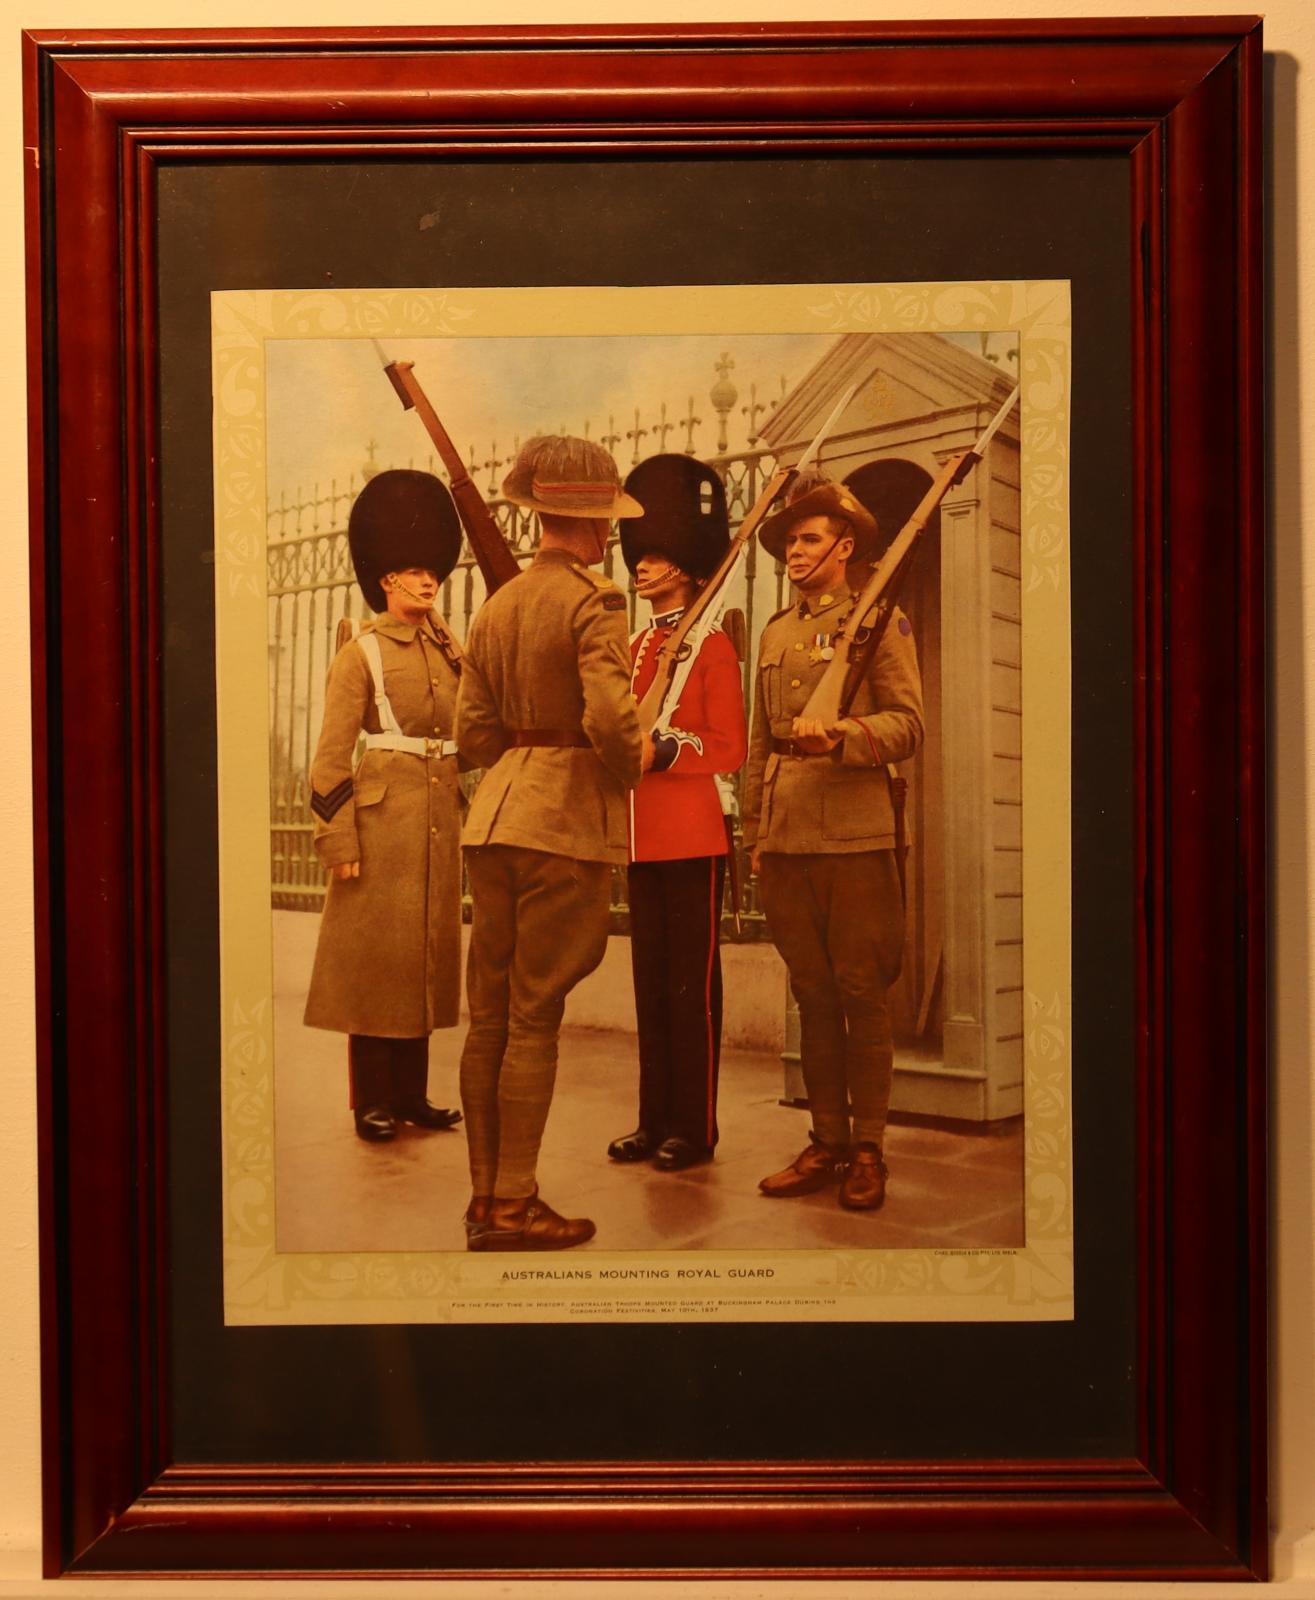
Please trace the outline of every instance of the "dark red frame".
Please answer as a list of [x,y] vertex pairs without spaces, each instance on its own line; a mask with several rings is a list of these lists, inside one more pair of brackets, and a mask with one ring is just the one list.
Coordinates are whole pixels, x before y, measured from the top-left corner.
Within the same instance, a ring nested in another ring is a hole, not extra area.
[[[42,1228],[47,1571],[414,1574],[441,1548],[445,1573],[1241,1577],[1266,1575],[1262,350],[1260,216],[1261,33],[1256,19],[662,28],[25,34]],[[392,151],[708,151],[731,155],[748,143],[777,150],[1119,151],[1131,164],[1133,207],[1135,509],[1139,934],[1139,1446],[1135,1460],[1033,1463],[568,1465],[277,1469],[174,1464],[168,1454],[163,1216],[159,648],[152,209],[157,164],[176,155],[256,159]],[[71,556],[90,609],[57,582]],[[441,127],[417,87],[444,85]]]

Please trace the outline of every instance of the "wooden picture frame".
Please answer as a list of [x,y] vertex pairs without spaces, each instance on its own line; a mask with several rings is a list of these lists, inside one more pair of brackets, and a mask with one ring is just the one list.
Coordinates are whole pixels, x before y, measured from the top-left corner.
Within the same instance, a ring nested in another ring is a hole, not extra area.
[[[214,32],[25,35],[45,1464],[48,1573],[1026,1576],[1236,1578],[1266,1575],[1263,545],[1260,210],[1261,29],[1256,19],[1106,22]],[[159,175],[171,163],[378,160],[480,153],[531,160],[547,151],[632,160],[673,153],[740,161],[765,153],[1058,158],[1097,151],[1126,169],[1131,210],[1132,572],[1116,603],[1132,613],[1135,908],[1136,1256],[1125,1263],[1136,1307],[1136,1449],[1117,1458],[932,1457],[906,1460],[692,1459],[352,1464],[177,1460],[171,1440],[165,978],[160,441],[156,211]]]

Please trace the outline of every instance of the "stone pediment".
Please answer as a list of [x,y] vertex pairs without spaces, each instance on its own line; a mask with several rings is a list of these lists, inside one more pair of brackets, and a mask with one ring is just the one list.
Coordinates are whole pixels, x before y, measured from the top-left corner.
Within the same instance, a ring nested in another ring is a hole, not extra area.
[[[782,400],[760,427],[761,440],[779,451],[811,440],[846,387],[855,383],[863,385],[840,425],[846,435],[903,425],[920,418],[938,418],[1003,402],[1015,381],[996,366],[937,334],[840,334],[833,345]],[[1017,435],[1017,417],[1006,421],[1006,430]]]

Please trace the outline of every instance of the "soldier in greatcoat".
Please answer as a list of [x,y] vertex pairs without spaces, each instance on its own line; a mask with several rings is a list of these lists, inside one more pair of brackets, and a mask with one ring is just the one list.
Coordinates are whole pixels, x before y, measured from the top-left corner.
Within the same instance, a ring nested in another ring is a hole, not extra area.
[[305,1012],[306,1024],[348,1034],[351,1097],[357,1135],[370,1142],[392,1139],[399,1121],[441,1131],[461,1121],[461,1113],[428,1102],[428,1034],[458,1022],[461,930],[460,799],[454,725],[461,651],[433,604],[459,553],[461,536],[456,509],[444,484],[430,473],[402,470],[379,473],[354,501],[347,531],[358,583],[375,616],[335,655],[329,674],[322,727],[311,770],[314,846],[330,877]]
[[[619,1163],[651,1159],[655,1169],[675,1172],[710,1158],[718,1140],[716,1109],[722,1011],[720,944],[721,910],[730,841],[716,776],[740,770],[747,744],[739,658],[728,635],[718,627],[704,638],[678,696],[655,729],[653,764],[631,796],[628,888],[639,1063],[638,1127],[608,1144],[608,1156]],[[657,652],[730,546],[725,490],[713,469],[683,454],[660,454],[640,463],[626,479],[625,490],[644,506],[644,515],[621,523],[621,549],[639,592],[652,606],[652,619],[631,640],[632,688],[640,701],[654,680]]]
[[809,1145],[790,1166],[760,1181],[767,1197],[795,1197],[837,1184],[840,1205],[852,1210],[874,1210],[883,1203],[887,1174],[882,1149],[893,1076],[893,1048],[887,991],[900,972],[904,923],[890,765],[912,756],[923,736],[921,683],[910,623],[897,606],[844,720],[827,727],[801,715],[833,652],[830,642],[856,601],[846,580],[847,561],[872,559],[878,530],[871,516],[846,486],[815,479],[801,481],[787,506],[763,524],[759,535],[766,550],[784,562],[799,599],[769,620],[761,637],[744,807],[744,838],[755,847],[762,904],[773,939],[786,963],[801,1021],[801,1065],[813,1121]]
[[627,859],[626,797],[653,746],[642,736],[630,683],[625,597],[594,565],[602,561],[611,520],[641,510],[624,492],[609,452],[584,439],[542,435],[527,442],[502,487],[507,499],[537,512],[542,536],[533,562],[484,602],[470,631],[458,704],[457,737],[464,759],[486,770],[462,833],[474,911],[467,972],[470,1026],[459,1071],[473,1186],[466,1222],[471,1250],[550,1250],[580,1245],[594,1235],[592,1219],[562,1217],[537,1194],[537,1159],[555,1081],[559,1031],[568,992],[600,963],[607,945],[612,869]]

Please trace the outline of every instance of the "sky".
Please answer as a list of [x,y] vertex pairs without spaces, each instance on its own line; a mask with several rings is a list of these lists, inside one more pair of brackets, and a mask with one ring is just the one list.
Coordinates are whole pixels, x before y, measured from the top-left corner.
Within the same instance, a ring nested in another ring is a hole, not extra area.
[[[667,421],[678,424],[690,405],[703,424],[693,437],[697,454],[712,455],[717,447],[717,413],[709,398],[724,354],[735,363],[728,374],[738,394],[727,424],[731,451],[749,447],[746,408],[754,395],[759,403],[776,400],[803,377],[834,342],[835,334],[764,335],[397,339],[384,342],[386,358],[412,360],[418,378],[465,461],[476,458],[475,482],[488,494],[491,458],[502,462],[492,472],[500,483],[514,440],[545,431],[621,435],[612,448],[623,476],[637,458],[686,446],[686,431],[678,426],[660,443],[653,429],[665,402]],[[341,495],[370,459],[382,466],[425,466],[432,447],[418,418],[402,409],[369,339],[267,340],[267,494],[271,502],[328,494],[331,483]],[[647,432],[637,441],[625,435],[635,427],[635,407]],[[977,334],[955,339],[980,354]],[[1002,354],[1013,341],[1008,334],[995,337]]]

